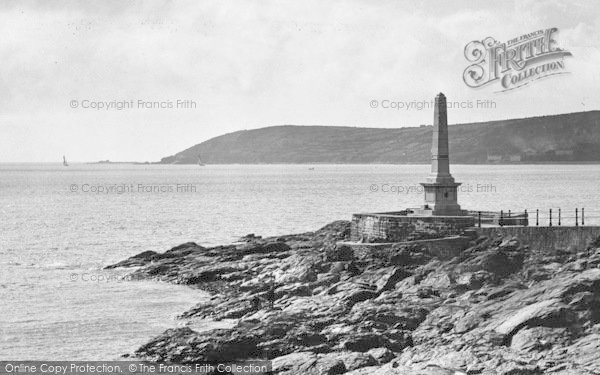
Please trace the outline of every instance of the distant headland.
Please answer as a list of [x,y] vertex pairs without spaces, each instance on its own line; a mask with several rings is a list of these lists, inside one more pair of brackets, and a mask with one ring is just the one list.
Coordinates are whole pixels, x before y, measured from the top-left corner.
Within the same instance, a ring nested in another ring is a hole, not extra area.
[[[197,164],[199,154],[205,164],[297,164],[320,163],[343,164],[429,163],[432,125],[388,129],[333,126],[306,126],[284,125],[251,130],[238,131],[213,138],[170,156],[162,158],[159,164]],[[577,163],[600,162],[600,110],[584,112],[506,120],[450,125],[449,129],[453,163],[471,164],[498,163]]]

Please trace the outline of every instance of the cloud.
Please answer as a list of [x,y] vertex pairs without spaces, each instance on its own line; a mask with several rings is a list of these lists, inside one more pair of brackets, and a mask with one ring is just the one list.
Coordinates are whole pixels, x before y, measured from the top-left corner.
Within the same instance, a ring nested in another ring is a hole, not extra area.
[[[21,160],[55,160],[57,154],[68,153],[71,160],[155,160],[222,133],[285,123],[396,127],[430,122],[431,114],[424,111],[399,111],[372,110],[369,100],[425,100],[442,90],[456,100],[493,99],[499,103],[495,111],[456,111],[450,114],[451,122],[466,122],[564,112],[597,108],[598,5],[591,2],[536,1],[532,2],[472,2],[342,1],[169,1],[8,1],[0,3],[0,53],[4,58],[0,70],[0,130],[0,161]],[[493,94],[491,90],[474,90],[463,85],[462,72],[467,65],[462,52],[467,42],[492,36],[502,41],[534,30],[553,26],[560,27],[559,44],[572,49],[575,56],[567,61],[571,76],[548,80],[508,95]],[[196,110],[161,110],[95,111],[70,108],[70,100],[194,100],[199,104]]]

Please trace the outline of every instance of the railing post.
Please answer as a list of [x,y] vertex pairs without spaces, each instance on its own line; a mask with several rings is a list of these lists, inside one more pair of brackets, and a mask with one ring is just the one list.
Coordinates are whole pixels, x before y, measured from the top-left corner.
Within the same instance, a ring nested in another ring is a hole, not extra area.
[[479,211],[478,214],[478,227],[481,228],[481,211]]
[[539,226],[539,209],[536,209],[536,226]]
[[549,227],[552,227],[552,209],[549,209]]
[[526,226],[529,226],[528,213],[527,209],[525,209],[524,212],[525,216],[525,220]]
[[503,210],[501,210],[500,215],[499,224],[502,228],[503,224]]
[[558,225],[561,226],[561,210],[559,207],[558,212]]
[[582,206],[581,213],[581,223],[583,227],[584,225],[584,209]]
[[578,223],[578,208],[576,208],[575,211],[575,226],[576,226],[580,225]]

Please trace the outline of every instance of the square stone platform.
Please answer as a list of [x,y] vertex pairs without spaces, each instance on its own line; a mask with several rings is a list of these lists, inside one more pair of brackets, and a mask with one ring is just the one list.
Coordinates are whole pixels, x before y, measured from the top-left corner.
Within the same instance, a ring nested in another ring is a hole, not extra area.
[[409,211],[399,211],[395,212],[371,213],[361,213],[353,215],[351,227],[351,241],[356,242],[399,242],[446,237],[460,235],[467,229],[475,225],[475,218],[472,216],[447,216],[419,215],[409,214]]

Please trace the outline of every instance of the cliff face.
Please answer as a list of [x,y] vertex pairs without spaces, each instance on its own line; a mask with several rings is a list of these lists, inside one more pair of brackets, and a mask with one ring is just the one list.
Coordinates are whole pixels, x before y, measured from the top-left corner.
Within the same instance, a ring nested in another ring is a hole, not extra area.
[[183,314],[181,318],[238,319],[234,327],[199,333],[188,327],[168,330],[137,350],[133,356],[145,360],[171,362],[223,361],[263,358],[272,359],[274,372],[280,374],[574,374],[595,374],[600,366],[600,239],[593,240],[584,250],[566,249],[540,249],[523,246],[517,238],[481,237],[472,241],[469,248],[450,260],[440,260],[418,245],[391,245],[384,256],[356,255],[350,247],[334,244],[349,237],[349,223],[340,220],[315,232],[271,238],[249,236],[236,245],[207,248],[189,242],[161,254],[146,252],[110,267],[140,266],[135,272],[137,277],[159,278],[212,291],[213,298]]
[[[428,163],[430,159],[431,138],[432,126],[389,129],[318,126],[294,126],[288,125],[236,132],[214,138],[161,160],[161,164],[196,164],[200,158],[204,163],[217,164],[240,163]],[[453,163],[483,163],[497,159],[508,162],[520,159],[524,161],[600,161],[600,110],[567,114],[467,124],[450,125],[449,130],[451,157]]]

